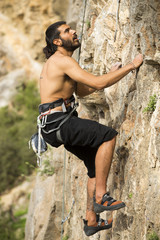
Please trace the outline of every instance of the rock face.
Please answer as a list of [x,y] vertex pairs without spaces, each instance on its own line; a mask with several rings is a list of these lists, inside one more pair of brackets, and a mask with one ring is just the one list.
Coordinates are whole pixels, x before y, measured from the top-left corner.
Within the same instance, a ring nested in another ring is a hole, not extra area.
[[[83,68],[96,75],[107,73],[115,62],[120,61],[124,65],[131,61],[138,52],[144,54],[144,62],[138,73],[130,73],[122,80],[113,86],[102,91],[96,92],[80,101],[79,115],[85,117],[96,120],[103,124],[111,126],[119,132],[111,170],[108,182],[108,189],[114,198],[123,200],[126,204],[126,208],[113,213],[113,226],[112,230],[95,234],[91,239],[112,240],[145,240],[154,234],[160,237],[160,225],[159,221],[160,207],[160,96],[160,45],[158,32],[160,27],[160,4],[159,0],[120,1],[112,0],[92,0],[82,1],[78,0],[62,1],[26,1],[18,1],[14,0],[11,5],[10,1],[0,1],[1,12],[0,17],[1,27],[0,31],[1,39],[0,53],[2,58],[0,65],[1,82],[12,73],[16,80],[20,75],[35,76],[39,75],[42,59],[40,51],[44,45],[42,34],[47,25],[64,17],[72,26],[77,26],[77,33],[83,37],[80,58],[80,63]],[[37,176],[37,182],[32,194],[26,227],[26,240],[60,240],[62,231],[64,239],[75,240],[88,239],[84,234],[82,218],[85,218],[86,200],[86,185],[87,181],[86,170],[83,163],[72,155],[67,153],[65,161],[65,167],[63,171],[63,146],[59,149],[54,149],[49,151],[47,156],[56,170],[53,176]],[[150,96],[157,95],[157,101],[154,113],[143,113],[143,109],[147,106]],[[65,218],[72,208],[68,221],[61,226],[62,213]],[[111,218],[111,213],[102,213],[102,217]],[[62,209],[63,201],[64,195],[64,209]],[[76,203],[71,207],[74,199]],[[63,176],[65,180],[63,185]]]

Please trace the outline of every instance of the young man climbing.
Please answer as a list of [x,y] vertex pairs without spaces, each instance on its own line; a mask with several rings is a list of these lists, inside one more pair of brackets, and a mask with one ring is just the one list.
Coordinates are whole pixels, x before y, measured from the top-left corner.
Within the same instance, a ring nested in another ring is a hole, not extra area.
[[99,76],[96,76],[83,70],[79,65],[72,57],[74,50],[81,46],[77,36],[76,31],[72,29],[63,21],[52,24],[46,31],[46,41],[47,45],[43,50],[48,60],[45,63],[40,76],[40,86],[41,104],[39,108],[42,118],[43,123],[42,134],[46,142],[55,147],[59,147],[62,143],[66,149],[82,160],[87,168],[89,177],[87,187],[88,192],[87,197],[87,203],[86,220],[84,220],[84,230],[86,235],[89,236],[101,230],[107,229],[112,226],[112,220],[102,220],[97,213],[109,210],[117,210],[126,206],[122,201],[118,201],[112,198],[106,191],[106,185],[115,146],[117,132],[111,128],[90,120],[77,118],[76,106],[73,95],[74,93],[81,97],[88,95],[94,92],[111,86],[116,83],[131,71],[139,67],[144,62],[141,53],[130,63],[123,67],[119,63],[114,67],[110,73]]

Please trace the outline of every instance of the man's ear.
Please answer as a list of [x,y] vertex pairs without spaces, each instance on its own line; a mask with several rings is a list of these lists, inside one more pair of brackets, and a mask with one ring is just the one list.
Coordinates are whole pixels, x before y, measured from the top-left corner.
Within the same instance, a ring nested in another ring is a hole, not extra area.
[[62,44],[62,43],[61,39],[54,39],[53,41],[53,45],[54,44],[58,46],[61,46]]

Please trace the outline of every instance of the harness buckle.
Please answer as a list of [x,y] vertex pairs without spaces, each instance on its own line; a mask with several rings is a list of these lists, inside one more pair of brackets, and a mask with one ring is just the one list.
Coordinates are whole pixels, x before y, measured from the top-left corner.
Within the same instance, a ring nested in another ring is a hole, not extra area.
[[67,112],[65,101],[63,101],[62,106],[62,110],[63,112]]

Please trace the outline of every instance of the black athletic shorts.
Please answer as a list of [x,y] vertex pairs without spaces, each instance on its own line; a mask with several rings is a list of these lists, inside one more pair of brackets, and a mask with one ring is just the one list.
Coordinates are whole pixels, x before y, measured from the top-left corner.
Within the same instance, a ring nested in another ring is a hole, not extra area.
[[[67,120],[60,128],[60,132],[64,143],[64,147],[70,152],[77,156],[80,159],[84,161],[84,163],[88,170],[88,176],[91,178],[95,177],[95,158],[97,151],[99,147],[102,143],[110,140],[119,133],[111,128],[101,124],[95,121],[84,119],[79,118],[77,112],[75,111],[72,117]],[[49,134],[45,134],[42,129],[42,134],[45,141],[54,147],[58,147],[63,144],[58,141],[56,135],[56,131]],[[68,113],[59,112],[48,115],[47,122],[52,121],[57,118]],[[59,125],[62,120],[59,121],[48,125],[44,128],[46,132],[55,128]]]

